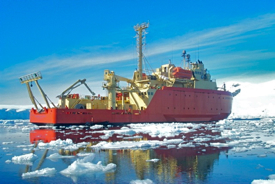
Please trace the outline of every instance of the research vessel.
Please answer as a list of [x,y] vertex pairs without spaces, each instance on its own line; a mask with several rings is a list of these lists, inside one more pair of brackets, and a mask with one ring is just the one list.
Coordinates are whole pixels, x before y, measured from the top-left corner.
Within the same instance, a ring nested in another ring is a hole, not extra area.
[[[21,77],[20,82],[26,84],[29,96],[34,106],[30,111],[30,122],[38,125],[47,124],[61,125],[70,124],[85,124],[106,123],[110,124],[125,123],[140,123],[163,122],[201,122],[218,121],[226,118],[230,115],[231,111],[233,97],[231,93],[225,89],[225,86],[218,88],[215,80],[211,79],[211,75],[204,66],[202,61],[191,62],[189,54],[184,51],[182,52],[183,62],[182,66],[176,66],[170,62],[166,64],[162,65],[151,73],[144,73],[143,68],[143,42],[146,34],[145,30],[149,26],[148,22],[134,26],[136,32],[138,59],[138,69],[135,70],[131,79],[123,77],[110,70],[104,70],[103,77],[105,81],[102,86],[108,92],[107,96],[96,95],[86,83],[86,79],[77,81],[65,90],[58,96],[59,100],[57,105],[52,103],[39,84],[38,80],[43,78],[40,72],[38,72]],[[30,85],[31,82],[35,82],[45,102],[45,107],[38,103],[31,90]],[[83,83],[92,94],[83,96],[75,94],[71,91]],[[123,88],[119,87],[119,82],[125,81],[128,85]]]

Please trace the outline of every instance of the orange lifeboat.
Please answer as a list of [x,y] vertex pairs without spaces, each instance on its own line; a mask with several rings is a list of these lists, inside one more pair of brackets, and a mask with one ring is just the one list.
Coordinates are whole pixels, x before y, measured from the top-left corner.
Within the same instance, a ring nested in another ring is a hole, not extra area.
[[173,69],[173,73],[172,73],[175,78],[189,78],[189,80],[192,76],[192,72],[189,70],[184,69],[180,67],[176,67]]

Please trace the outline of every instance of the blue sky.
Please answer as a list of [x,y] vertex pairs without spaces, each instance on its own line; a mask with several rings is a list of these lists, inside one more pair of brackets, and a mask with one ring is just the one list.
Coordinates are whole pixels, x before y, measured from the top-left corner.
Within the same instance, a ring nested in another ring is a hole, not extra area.
[[[97,93],[106,94],[102,91],[103,73],[104,69],[114,70],[118,75],[131,78],[133,72],[137,67],[137,60],[135,36],[133,26],[139,23],[150,22],[150,26],[147,30],[145,55],[153,69],[171,60],[175,65],[182,65],[181,53],[184,48],[191,56],[191,61],[202,60],[214,78],[219,82],[254,78],[252,79],[270,80],[275,78],[275,1],[191,1],[92,1],[11,1],[1,1],[0,12],[0,84],[1,104],[30,104],[25,85],[20,85],[18,77],[38,71],[42,71],[43,79],[39,81],[45,91],[52,100],[56,102],[55,97],[76,80],[86,78],[89,86]],[[34,87],[35,94],[39,96],[37,92]],[[88,93],[86,89],[83,94]]]

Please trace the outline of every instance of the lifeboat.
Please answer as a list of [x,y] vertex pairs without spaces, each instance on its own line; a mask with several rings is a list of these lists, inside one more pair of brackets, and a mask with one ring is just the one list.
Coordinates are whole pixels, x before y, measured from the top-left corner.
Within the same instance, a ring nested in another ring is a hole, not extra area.
[[173,74],[174,78],[185,78],[190,79],[192,76],[192,71],[184,69],[180,67],[175,67],[173,70],[172,76]]

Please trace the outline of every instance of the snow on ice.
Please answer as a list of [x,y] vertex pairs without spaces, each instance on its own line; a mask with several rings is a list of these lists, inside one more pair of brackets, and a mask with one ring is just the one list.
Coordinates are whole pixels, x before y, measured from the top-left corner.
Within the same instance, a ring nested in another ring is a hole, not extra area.
[[36,177],[51,177],[55,175],[56,171],[56,169],[54,168],[45,168],[43,169],[34,171],[25,173],[22,174],[22,178],[24,179]]
[[46,143],[40,142],[38,143],[38,147],[41,149],[45,148],[50,149],[54,149],[61,148],[72,151],[79,149],[79,148],[87,145],[89,143],[83,142],[75,144],[74,145],[73,141],[70,139],[63,140],[59,139],[57,140],[49,142],[51,143]]
[[251,184],[275,184],[275,179],[271,179],[270,176],[268,180],[263,180],[261,179],[257,180],[253,180]]
[[96,155],[92,153],[82,159],[78,159],[75,161],[65,169],[59,172],[62,174],[73,179],[74,182],[77,182],[77,177],[79,176],[86,175],[99,174],[103,173],[110,172],[114,171],[116,168],[116,164],[112,163],[107,164],[106,166],[102,165],[101,161],[100,161],[96,164],[92,163],[93,160],[95,156]]
[[23,119],[29,119],[29,112],[32,107],[31,105],[0,105],[0,120],[6,120]]
[[85,157],[91,154],[89,153],[78,153],[77,156],[81,157]]
[[19,156],[16,156],[12,157],[12,162],[16,164],[32,165],[33,161],[34,161],[38,158],[35,154],[31,153],[23,155]]

